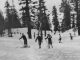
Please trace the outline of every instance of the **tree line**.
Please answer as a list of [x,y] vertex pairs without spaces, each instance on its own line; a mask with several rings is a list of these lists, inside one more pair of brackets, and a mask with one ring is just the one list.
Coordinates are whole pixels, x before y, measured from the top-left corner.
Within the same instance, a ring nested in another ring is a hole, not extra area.
[[[27,27],[28,29],[28,37],[31,39],[32,38],[31,33],[31,29],[36,29],[38,30],[38,34],[42,36],[43,36],[43,35],[42,31],[44,30],[45,32],[44,33],[46,37],[46,32],[47,30],[51,31],[50,15],[50,13],[47,13],[48,10],[45,4],[45,1],[43,0],[34,1],[30,0],[19,0],[20,3],[19,4],[21,7],[22,8],[18,11],[21,11],[21,16],[22,14],[21,19],[19,16],[17,11],[15,7],[14,0],[11,1],[13,2],[11,7],[10,3],[7,1],[9,0],[7,0],[5,4],[6,13],[6,17],[5,19],[2,12],[0,12],[0,34],[2,35],[4,30],[7,29],[8,29],[8,34],[11,38],[12,35],[11,30],[13,28],[19,28],[23,27],[21,28]],[[73,14],[71,19],[71,11],[74,10],[75,10],[76,13],[78,10],[76,1],[72,2],[75,3],[76,3],[75,9],[72,9],[72,8],[68,2],[67,0],[66,1],[62,0],[62,2],[60,6],[60,10],[59,11],[64,14],[61,24],[61,26],[59,20],[56,6],[53,6],[52,13],[52,21],[54,28],[55,33],[57,32],[55,31],[64,32],[72,28],[78,27],[78,31],[79,31],[80,31],[79,28],[80,30],[79,26],[79,22],[76,22],[76,24],[74,20],[75,15]],[[76,21],[80,21],[78,20],[76,19]],[[77,18],[79,15],[78,13]],[[22,20],[22,25],[21,23]],[[80,32],[78,32],[79,34]]]

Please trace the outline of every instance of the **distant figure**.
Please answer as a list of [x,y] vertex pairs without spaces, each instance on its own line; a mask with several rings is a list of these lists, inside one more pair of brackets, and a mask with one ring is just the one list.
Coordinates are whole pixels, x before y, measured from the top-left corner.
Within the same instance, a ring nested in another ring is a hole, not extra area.
[[24,42],[24,47],[28,47],[27,40],[26,36],[22,33],[22,35],[20,39],[19,40],[23,38]]
[[46,35],[48,36],[44,39],[48,39],[48,48],[50,48],[50,44],[53,49],[52,43],[52,39],[51,38],[53,37],[49,34]]
[[59,42],[60,44],[62,39],[60,33],[59,35]]
[[41,48],[42,38],[40,35],[39,35],[38,35],[35,41],[36,43],[38,39],[38,41],[39,48]]
[[19,32],[16,33],[19,34]]
[[54,33],[55,36],[56,32],[56,30]]
[[35,31],[34,33],[34,40],[35,38]]
[[71,33],[69,33],[70,35],[70,39],[73,40],[73,37]]

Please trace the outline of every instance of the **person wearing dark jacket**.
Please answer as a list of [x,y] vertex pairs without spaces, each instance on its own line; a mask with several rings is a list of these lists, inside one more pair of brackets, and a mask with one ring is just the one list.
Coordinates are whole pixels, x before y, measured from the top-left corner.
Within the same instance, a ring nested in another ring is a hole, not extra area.
[[73,37],[71,33],[69,33],[70,35],[70,39],[73,40]]
[[52,39],[51,38],[53,37],[49,34],[46,35],[48,36],[44,39],[48,39],[48,48],[50,48],[50,44],[53,49],[52,43]]
[[59,35],[59,42],[60,44],[62,39],[60,33]]
[[22,35],[20,39],[19,40],[23,38],[24,43],[24,47],[28,47],[27,40],[26,36],[22,33]]
[[38,35],[35,41],[36,43],[38,39],[38,41],[39,48],[41,48],[42,38],[42,37]]

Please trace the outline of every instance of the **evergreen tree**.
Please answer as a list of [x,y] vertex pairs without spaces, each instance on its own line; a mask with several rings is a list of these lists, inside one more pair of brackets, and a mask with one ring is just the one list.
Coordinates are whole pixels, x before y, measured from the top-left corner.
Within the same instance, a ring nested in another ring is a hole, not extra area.
[[38,19],[40,22],[41,26],[39,27],[41,35],[42,37],[42,30],[45,30],[45,37],[46,35],[46,30],[49,30],[50,29],[48,17],[46,14],[46,10],[48,9],[46,9],[44,0],[39,0],[39,14]]
[[46,13],[44,9],[43,17],[42,20],[43,18],[42,23],[42,31],[43,29],[45,31],[44,35],[45,34],[46,37],[46,32],[48,30],[50,30],[50,23],[49,25],[50,21],[49,23],[49,17]]
[[23,24],[22,22],[22,27],[26,27],[27,26],[26,22],[27,24],[26,19],[26,15],[24,11],[22,13],[22,18],[21,16],[22,20]]
[[32,38],[31,35],[31,20],[30,16],[29,3],[32,1],[26,0],[20,0],[20,4],[18,5],[27,5],[25,7],[21,7],[23,8],[20,10],[25,12],[25,20],[24,18],[25,26],[27,23],[28,29],[28,37],[31,38]]
[[11,13],[10,9],[10,5],[8,1],[9,0],[7,0],[5,4],[6,12],[7,19],[8,21],[7,22],[8,26],[7,24],[8,32],[8,36],[11,37],[12,37],[11,30],[12,23],[11,18],[11,14],[9,13]]
[[0,35],[2,36],[4,28],[4,18],[2,12],[0,12]]
[[55,32],[59,30],[59,23],[57,15],[57,10],[55,6],[53,6],[53,10],[52,13],[53,17],[53,21],[52,21],[54,26],[54,30]]
[[61,7],[60,9],[62,10],[60,11],[64,13],[64,17],[62,21],[62,26],[61,24],[62,28],[62,32],[63,31],[67,30],[71,28],[71,21],[70,10],[71,12],[70,6],[67,2],[67,0],[66,1],[62,0]]
[[[5,20],[7,20],[5,25],[8,25],[6,26],[8,29],[8,34],[11,38],[12,35],[11,30],[11,28],[17,28],[21,26],[17,13],[16,9],[15,8],[14,3],[12,6],[10,6],[9,2],[7,1],[9,0],[7,0],[5,6],[6,4],[5,8],[6,6],[6,15],[7,19]],[[14,2],[13,1],[13,0],[12,1],[13,4]]]
[[79,18],[80,14],[80,10],[79,6],[80,8],[79,2],[80,4],[80,0],[74,0],[75,6],[75,10],[77,13],[77,19],[76,17],[77,23],[78,31],[78,35],[80,35],[80,16]]
[[31,23],[33,28],[35,28],[39,29],[38,26],[39,28],[38,24],[39,26],[38,22],[39,24],[38,19],[38,7],[39,9],[38,1],[34,1],[30,4],[32,4],[32,6],[30,6],[30,12],[31,10],[30,14],[31,13],[30,17],[31,15],[31,22],[33,23]]
[[20,23],[18,15],[16,9],[14,7],[10,10],[12,11],[11,16],[12,25],[11,28],[16,28],[21,27],[21,23]]
[[65,25],[66,29],[70,29],[71,27],[71,19],[70,12],[70,8],[69,4],[66,3],[65,5],[64,14]]

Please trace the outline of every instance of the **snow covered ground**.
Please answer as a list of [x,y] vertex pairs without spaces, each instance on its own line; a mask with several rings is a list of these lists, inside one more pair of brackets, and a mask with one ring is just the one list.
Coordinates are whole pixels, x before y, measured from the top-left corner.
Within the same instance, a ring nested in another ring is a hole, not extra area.
[[[42,47],[41,49],[38,49],[38,45],[39,44],[35,43],[35,39],[34,38],[32,39],[28,39],[28,43],[30,46],[30,48],[21,48],[23,45],[23,40],[19,40],[19,39],[21,35],[20,33],[25,33],[25,34],[27,33],[27,29],[15,29],[12,31],[16,33],[14,35],[13,33],[13,37],[6,37],[8,36],[2,37],[0,39],[0,60],[80,60],[80,36],[77,35],[77,31],[76,34],[76,36],[74,36],[74,32],[73,34],[72,30],[66,31],[65,33],[61,33],[62,39],[62,43],[58,43],[59,33],[56,33],[54,36],[54,33],[48,32],[46,33],[50,33],[52,36],[53,44],[53,48],[48,49],[47,44],[47,40],[46,42],[44,38],[43,40]],[[73,40],[70,40],[69,33],[71,32],[74,37]],[[35,32],[37,36],[37,30],[35,31],[36,30],[32,30],[32,34]],[[17,33],[18,31],[19,33],[18,35]],[[27,35],[26,36],[27,38]]]

